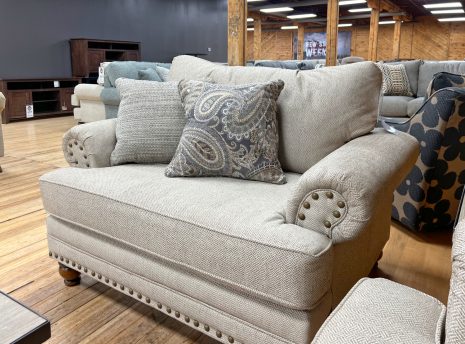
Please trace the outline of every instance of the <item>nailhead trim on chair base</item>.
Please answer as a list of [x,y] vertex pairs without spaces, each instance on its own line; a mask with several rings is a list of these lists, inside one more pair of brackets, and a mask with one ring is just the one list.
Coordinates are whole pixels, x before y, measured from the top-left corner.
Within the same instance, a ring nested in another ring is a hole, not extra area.
[[142,302],[190,327],[211,337],[220,342],[228,344],[230,343],[243,344],[236,340],[231,336],[227,335],[221,331],[214,328],[206,324],[200,322],[178,311],[173,310],[172,308],[148,297],[132,289],[106,277],[100,273],[87,268],[77,262],[50,251],[49,256],[61,264],[66,266],[88,276],[133,298],[138,301]]

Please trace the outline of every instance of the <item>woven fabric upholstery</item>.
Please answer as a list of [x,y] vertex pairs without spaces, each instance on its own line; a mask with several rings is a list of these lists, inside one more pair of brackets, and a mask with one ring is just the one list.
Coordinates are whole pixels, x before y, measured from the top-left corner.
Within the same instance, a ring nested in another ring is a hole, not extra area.
[[[178,145],[186,120],[184,111],[178,91],[178,82],[159,82],[125,79],[121,78],[116,81],[117,88],[121,96],[121,102],[118,114],[116,130],[117,143],[115,149],[112,153],[111,158],[112,165],[117,165],[125,163],[168,163],[172,158]],[[151,71],[156,74],[155,70]]]
[[311,309],[331,289],[332,257],[332,247],[329,238],[312,230],[304,230],[299,226],[285,223],[284,213],[285,203],[291,189],[299,178],[298,174],[287,174],[288,184],[279,185],[228,178],[165,178],[164,173],[166,165],[123,165],[104,169],[60,169],[44,175],[40,180],[45,209],[52,215],[145,251],[155,259],[169,262],[232,289],[294,309]]
[[[413,289],[385,279],[361,279],[331,314],[314,338],[313,344],[400,344],[440,344],[443,331],[446,312],[446,307],[433,297]],[[460,342],[450,342],[456,344]]]
[[309,72],[263,67],[258,68],[221,66],[204,60],[189,56],[178,56],[173,61],[169,76],[169,80],[196,80],[207,77],[218,83],[239,85],[244,84],[283,80],[285,85],[278,100],[279,114],[278,112],[280,146],[279,159],[284,170],[300,173],[304,172],[323,158],[352,139],[368,133],[375,127],[377,119],[382,76],[380,71],[373,62],[363,62],[332,68],[322,68],[321,70]]
[[110,158],[116,144],[116,120],[110,119],[83,124],[72,128],[63,136],[62,147],[66,161],[73,167],[88,168],[93,168],[106,167],[110,166]]
[[[390,196],[400,180],[408,173],[418,154],[418,145],[412,137],[406,134],[394,135],[381,130],[376,130],[371,134],[353,140],[329,155],[302,175],[288,200],[286,219],[288,223],[296,223],[300,220],[298,214],[304,214],[308,221],[299,224],[318,231],[332,239],[335,244],[355,239],[361,231],[370,229],[366,224],[371,220],[370,216],[383,199]],[[306,197],[321,189],[327,189],[339,193],[346,202],[347,212],[342,211],[335,203],[327,212],[316,212],[317,208],[313,204],[325,201],[321,199],[313,201]],[[334,217],[333,211],[339,209],[343,216],[341,221]],[[326,220],[332,225],[337,219],[337,225],[327,228],[324,224]],[[304,200],[311,204],[307,210],[303,205]],[[389,232],[389,225],[384,229]]]
[[[152,255],[144,251],[101,235],[95,232],[50,216],[47,220],[49,250],[74,260],[80,264],[145,295],[149,295],[154,301],[159,301],[196,319],[226,331],[224,327],[224,318],[232,318],[242,322],[244,326],[238,326],[233,330],[245,334],[249,325],[259,333],[272,335],[283,342],[289,341],[293,343],[308,343],[331,311],[331,293],[327,293],[313,309],[308,311],[290,309],[225,287],[188,270],[158,259],[154,259]],[[203,317],[197,311],[202,304],[223,314],[220,319],[216,318]],[[263,339],[254,341],[250,333],[242,338],[244,343],[269,343]],[[174,303],[173,299],[181,297],[192,301],[190,302]],[[168,292],[172,295],[166,300]],[[199,305],[193,307],[193,302]]]
[[[452,257],[452,273],[448,304],[446,326],[446,344],[454,344],[465,343],[465,219],[464,215],[461,215],[462,219],[458,223],[455,229],[453,238]],[[465,214],[465,203],[463,203],[461,213]]]

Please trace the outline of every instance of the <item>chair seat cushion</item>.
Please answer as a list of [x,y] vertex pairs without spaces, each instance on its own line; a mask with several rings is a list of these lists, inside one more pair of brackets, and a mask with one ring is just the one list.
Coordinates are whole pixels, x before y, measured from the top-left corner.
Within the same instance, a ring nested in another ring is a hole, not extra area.
[[401,343],[418,344],[440,344],[444,326],[446,309],[444,305],[435,298],[413,289],[385,279],[362,279],[355,285],[344,299],[328,318],[314,339],[313,344],[332,344],[336,343],[355,344],[397,344]]
[[300,174],[287,174],[288,184],[280,185],[226,178],[168,178],[164,176],[165,165],[123,165],[109,168],[93,169],[66,168],[51,172],[40,178],[45,209],[53,216],[88,229],[150,255],[155,259],[159,259],[237,291],[241,292],[294,309],[312,309],[329,290],[331,282],[332,260],[331,242],[326,236],[285,222],[284,208],[290,191]]
[[425,102],[425,98],[423,97],[418,97],[408,102],[407,111],[408,116],[411,117],[418,111]]
[[384,96],[382,99],[380,114],[381,116],[390,117],[407,117],[408,109],[408,103],[416,98],[405,96]]

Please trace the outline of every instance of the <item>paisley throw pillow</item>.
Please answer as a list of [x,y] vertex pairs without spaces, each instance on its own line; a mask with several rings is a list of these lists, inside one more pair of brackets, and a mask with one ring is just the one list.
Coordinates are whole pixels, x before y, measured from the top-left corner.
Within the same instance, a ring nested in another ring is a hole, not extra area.
[[284,85],[283,81],[279,80],[267,83],[243,85],[222,85],[199,81],[181,81],[178,87],[182,102],[186,112],[187,122],[175,154],[165,172],[167,177],[186,176],[223,176],[282,184],[287,182],[278,159],[278,153],[277,100]]

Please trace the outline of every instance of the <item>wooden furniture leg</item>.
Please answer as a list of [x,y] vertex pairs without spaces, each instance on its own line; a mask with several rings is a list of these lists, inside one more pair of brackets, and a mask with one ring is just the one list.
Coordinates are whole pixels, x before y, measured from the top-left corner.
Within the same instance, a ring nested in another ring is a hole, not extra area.
[[67,286],[72,286],[79,285],[80,283],[80,272],[74,270],[64,265],[59,263],[59,273],[62,277],[64,280],[64,284]]

